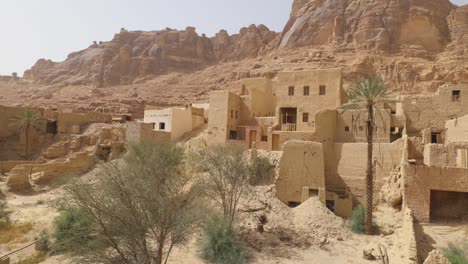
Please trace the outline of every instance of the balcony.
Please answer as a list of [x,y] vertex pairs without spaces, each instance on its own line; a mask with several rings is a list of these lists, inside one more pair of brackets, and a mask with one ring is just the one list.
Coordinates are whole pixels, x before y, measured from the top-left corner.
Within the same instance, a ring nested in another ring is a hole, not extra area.
[[297,124],[295,123],[283,123],[285,124],[281,124],[281,131],[296,131],[297,129]]

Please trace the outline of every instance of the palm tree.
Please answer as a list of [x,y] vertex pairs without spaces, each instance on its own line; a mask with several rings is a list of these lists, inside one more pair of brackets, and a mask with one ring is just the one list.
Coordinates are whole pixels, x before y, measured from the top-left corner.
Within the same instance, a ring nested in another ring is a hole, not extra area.
[[365,80],[356,82],[355,86],[352,87],[347,90],[348,94],[348,102],[342,106],[345,108],[351,108],[364,110],[366,114],[367,134],[367,160],[366,183],[366,197],[365,226],[366,234],[371,235],[373,227],[372,219],[373,199],[373,133],[374,133],[376,114],[379,114],[383,120],[382,110],[384,104],[393,101],[390,97],[391,91],[386,89],[386,83],[379,77],[374,78],[369,78]]
[[31,129],[37,127],[39,122],[40,118],[35,112],[30,109],[27,109],[14,118],[15,123],[16,127],[20,133],[24,133],[25,134],[26,144],[25,150],[26,156],[26,160],[30,160],[30,137]]

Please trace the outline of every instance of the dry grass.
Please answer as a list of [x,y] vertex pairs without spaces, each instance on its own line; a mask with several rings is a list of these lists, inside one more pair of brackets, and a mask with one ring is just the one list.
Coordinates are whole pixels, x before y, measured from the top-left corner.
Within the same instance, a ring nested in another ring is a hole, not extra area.
[[33,225],[31,223],[13,224],[4,222],[0,222],[0,244],[6,244],[11,242],[15,242],[22,241],[23,237],[29,232],[33,229]]
[[37,264],[42,262],[46,259],[46,255],[42,253],[39,253],[35,255],[19,261],[17,264]]

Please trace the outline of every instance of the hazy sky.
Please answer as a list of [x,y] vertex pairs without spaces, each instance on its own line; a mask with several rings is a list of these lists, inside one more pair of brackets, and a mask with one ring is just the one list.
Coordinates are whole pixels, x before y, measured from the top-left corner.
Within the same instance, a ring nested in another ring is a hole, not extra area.
[[[10,0],[1,2],[0,17],[0,33],[2,37],[0,41],[0,76],[17,72],[21,75],[25,69],[30,68],[38,58],[44,58],[60,61],[66,58],[68,53],[86,48],[94,41],[108,41],[123,27],[129,30],[154,30],[168,27],[182,29],[189,25],[196,27],[199,34],[205,33],[209,36],[214,35],[219,29],[224,28],[231,34],[237,33],[240,28],[252,24],[264,24],[274,31],[281,31],[289,16],[292,0]],[[468,0],[453,0],[458,4],[468,4]]]

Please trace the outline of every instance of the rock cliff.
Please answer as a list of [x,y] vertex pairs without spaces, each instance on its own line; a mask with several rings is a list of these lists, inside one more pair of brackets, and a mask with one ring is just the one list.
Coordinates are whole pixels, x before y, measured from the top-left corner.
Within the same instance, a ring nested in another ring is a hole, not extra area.
[[280,46],[285,47],[297,47],[315,45],[333,44],[342,47],[350,47],[364,49],[375,49],[387,51],[395,51],[407,46],[415,45],[432,52],[441,51],[450,40],[450,36],[446,18],[455,7],[447,0],[434,0],[428,1],[418,0],[310,0],[294,0],[293,11],[290,19],[283,31]]
[[198,35],[193,27],[180,31],[169,29],[147,32],[140,31],[130,32],[123,29],[112,41],[96,43],[84,50],[70,54],[66,60],[58,63],[43,59],[24,74],[26,80],[0,81],[0,104],[74,108],[78,107],[91,111],[98,109],[127,109],[141,116],[143,105],[163,106],[182,105],[193,102],[207,102],[210,91],[236,88],[240,78],[263,77],[274,78],[279,71],[309,70],[324,68],[342,68],[345,87],[356,80],[374,74],[381,74],[390,84],[391,88],[406,94],[434,93],[439,86],[449,83],[468,82],[468,5],[458,7],[445,0],[293,0],[290,18],[282,33],[275,33],[262,25],[242,28],[238,34],[229,35],[224,29],[211,38]]
[[196,70],[225,60],[239,60],[258,55],[278,34],[271,31],[264,25],[252,25],[247,28],[241,29],[240,33],[230,36],[225,30],[221,30],[215,37],[209,38],[204,35],[199,36],[194,27],[187,27],[186,30],[180,31],[169,29],[148,32],[136,31],[131,32],[123,29],[109,42],[95,42],[87,49],[69,54],[64,62],[56,63],[49,60],[41,59],[29,70],[25,72],[24,78],[32,80],[38,84],[93,85],[97,87],[109,86],[132,83],[136,78],[146,78],[171,72],[183,72]]

